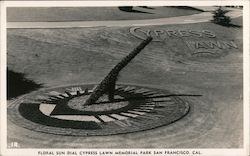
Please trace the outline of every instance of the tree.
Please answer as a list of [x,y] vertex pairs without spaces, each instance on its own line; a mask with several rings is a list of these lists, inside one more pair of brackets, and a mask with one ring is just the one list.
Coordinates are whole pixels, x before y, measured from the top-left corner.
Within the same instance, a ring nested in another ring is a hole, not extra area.
[[225,15],[228,11],[229,10],[223,10],[220,6],[218,9],[213,12],[213,18],[212,22],[216,23],[217,24],[225,26],[229,26],[231,21],[231,18],[230,17]]

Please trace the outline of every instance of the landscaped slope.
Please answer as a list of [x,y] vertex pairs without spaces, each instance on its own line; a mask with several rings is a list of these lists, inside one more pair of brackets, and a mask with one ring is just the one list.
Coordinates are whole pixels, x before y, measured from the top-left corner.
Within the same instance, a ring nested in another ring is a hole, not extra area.
[[[175,123],[167,126],[144,132],[102,137],[74,137],[66,136],[60,137],[48,134],[43,134],[18,127],[10,122],[8,129],[8,141],[17,141],[24,147],[63,147],[72,148],[76,147],[126,148],[237,148],[242,147],[243,129],[243,107],[242,103],[243,79],[242,27],[224,27],[210,23],[145,27],[138,28],[136,32],[141,37],[146,34],[138,30],[146,31],[163,30],[160,36],[161,41],[153,41],[119,74],[118,83],[133,83],[165,89],[173,93],[199,94],[203,97],[191,98],[183,98],[190,103],[191,109],[187,116]],[[79,84],[81,83],[100,82],[110,69],[139,44],[142,40],[131,34],[128,27],[117,27],[113,28],[100,27],[96,28],[52,29],[8,29],[8,68],[16,72],[24,73],[27,78],[46,87],[53,87],[59,85]],[[180,37],[180,29],[183,33],[189,30],[196,31],[196,34]],[[220,46],[217,42],[224,45],[224,40],[232,46]],[[197,33],[205,30],[210,31],[201,36]],[[177,36],[166,33],[171,31],[177,33]],[[154,40],[159,39],[158,36],[154,36]],[[217,43],[212,47],[210,43]]]

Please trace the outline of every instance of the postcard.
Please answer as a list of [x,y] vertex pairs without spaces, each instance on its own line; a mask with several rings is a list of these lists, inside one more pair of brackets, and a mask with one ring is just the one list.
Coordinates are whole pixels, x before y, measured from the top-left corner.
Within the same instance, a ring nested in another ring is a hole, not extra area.
[[92,155],[111,156],[126,155],[163,156],[249,156],[249,1],[243,1],[135,1],[1,1],[1,8],[1,156],[88,156]]

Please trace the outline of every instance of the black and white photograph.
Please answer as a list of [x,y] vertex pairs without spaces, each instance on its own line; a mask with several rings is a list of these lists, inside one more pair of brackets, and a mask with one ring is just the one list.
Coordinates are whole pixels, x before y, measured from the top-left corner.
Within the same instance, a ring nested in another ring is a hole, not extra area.
[[[1,150],[3,155],[10,156],[38,155],[42,156],[105,155],[145,155],[170,156],[177,155],[203,156],[208,155],[206,149],[212,149],[216,150],[225,149],[225,153],[214,153],[210,155],[222,155],[247,156],[249,151],[249,100],[246,86],[249,82],[248,71],[248,63],[249,47],[243,47],[248,44],[249,31],[245,29],[247,16],[248,3],[210,4],[188,5],[165,3],[150,4],[146,3],[117,3],[109,5],[102,5],[97,1],[95,5],[61,5],[47,2],[45,6],[28,3],[12,3],[5,2],[1,15],[5,15],[2,31],[5,35],[4,48],[1,52],[1,66],[5,64],[1,71],[1,90],[5,90],[5,94],[1,92],[1,112],[5,111],[1,116],[1,125],[6,124],[5,129],[1,133]],[[32,153],[18,152],[26,150],[36,150]],[[228,152],[232,149],[237,151]]]

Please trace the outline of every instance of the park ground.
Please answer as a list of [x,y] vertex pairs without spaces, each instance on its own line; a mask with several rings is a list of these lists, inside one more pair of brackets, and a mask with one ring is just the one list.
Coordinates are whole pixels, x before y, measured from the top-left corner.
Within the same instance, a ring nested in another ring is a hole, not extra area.
[[[214,38],[180,37],[172,38],[168,38],[162,42],[151,42],[119,75],[118,83],[130,83],[151,86],[156,88],[167,89],[174,93],[202,94],[202,97],[185,99],[191,103],[191,112],[181,120],[170,125],[142,132],[110,136],[86,137],[59,136],[31,131],[8,122],[8,141],[12,141],[19,142],[22,147],[47,148],[62,148],[66,147],[71,148],[238,148],[243,147],[243,60],[242,17],[233,20],[233,24],[237,25],[237,27],[226,27],[209,22],[204,23],[152,26],[143,26],[143,29],[160,30],[211,30],[217,36]],[[100,82],[110,69],[139,44],[141,40],[132,35],[129,31],[131,27],[121,27],[64,28],[58,29],[9,29],[7,40],[8,44],[7,61],[8,69],[14,72],[23,73],[25,78],[31,80],[42,88],[48,88],[57,86],[73,84],[96,83]],[[206,55],[193,56],[192,51],[185,45],[186,41],[199,41],[197,40],[230,41],[235,41],[237,48],[224,49],[220,50],[220,55],[213,57]]]

